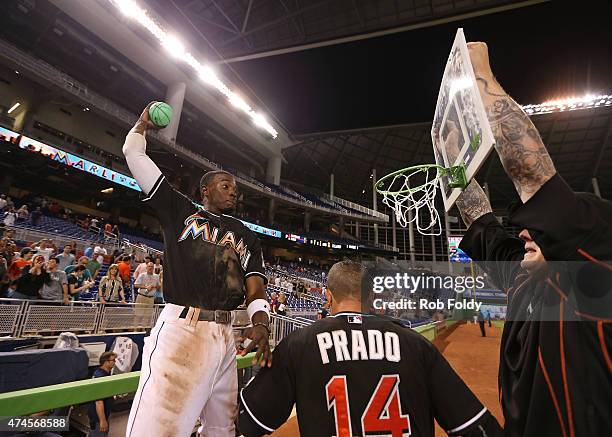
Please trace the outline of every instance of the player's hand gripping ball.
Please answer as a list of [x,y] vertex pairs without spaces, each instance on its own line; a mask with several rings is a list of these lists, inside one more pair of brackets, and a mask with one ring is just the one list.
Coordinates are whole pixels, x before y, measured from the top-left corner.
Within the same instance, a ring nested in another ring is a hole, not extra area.
[[153,102],[149,107],[148,111],[149,119],[156,127],[161,128],[165,128],[170,122],[172,118],[172,108],[167,103],[163,102]]

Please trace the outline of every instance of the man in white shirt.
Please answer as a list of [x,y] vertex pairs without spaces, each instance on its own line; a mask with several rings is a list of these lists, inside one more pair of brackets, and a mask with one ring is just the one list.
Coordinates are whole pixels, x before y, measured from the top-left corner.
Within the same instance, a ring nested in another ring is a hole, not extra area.
[[139,276],[147,271],[147,264],[152,261],[151,257],[147,255],[145,258],[145,261],[139,264],[134,271],[133,276],[134,280],[137,280]]
[[154,296],[160,287],[160,276],[154,273],[154,264],[150,261],[144,265],[146,265],[146,272],[139,275],[134,284],[134,286],[137,291],[136,303],[145,304],[152,306],[154,302]]
[[30,247],[35,250],[39,254],[43,256],[45,260],[45,262],[49,261],[50,257],[55,253],[55,249],[52,240],[48,239],[43,239],[36,243],[33,243]]
[[101,265],[105,264],[104,263],[104,257],[108,254],[106,249],[98,244],[98,245],[95,246],[94,251],[94,259]]
[[6,195],[2,194],[1,196],[0,194],[0,212],[2,212],[6,207],[8,203],[6,199]]

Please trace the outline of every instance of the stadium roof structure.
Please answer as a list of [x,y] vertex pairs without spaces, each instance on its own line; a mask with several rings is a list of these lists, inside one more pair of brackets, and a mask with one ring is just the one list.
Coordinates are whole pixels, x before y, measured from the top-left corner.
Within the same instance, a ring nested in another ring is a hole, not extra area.
[[[378,179],[390,172],[414,165],[434,162],[431,144],[431,123],[419,123],[377,128],[320,133],[300,136],[301,142],[283,151],[288,163],[284,174],[285,178],[307,186],[313,186],[328,192],[330,183],[329,175],[334,173],[334,190],[336,195],[367,205],[372,199],[372,169],[376,169]],[[612,198],[612,106],[596,108],[539,114],[531,117],[553,159],[556,168],[574,190],[593,192],[592,178],[596,177],[603,197]],[[493,207],[498,210],[504,210],[510,201],[519,200],[513,186],[504,171],[496,153],[492,153],[476,177],[480,184],[487,183]]]
[[[601,62],[611,62],[603,33],[597,33],[598,22],[609,16],[603,13],[585,24],[593,33],[576,31],[553,20],[529,27],[525,20],[540,11],[535,21],[551,13],[547,8],[563,3],[539,0],[135,0],[161,17],[170,29],[176,29],[187,46],[194,47],[274,122],[281,132],[284,181],[328,192],[330,173],[335,174],[335,194],[366,205],[372,201],[370,174],[375,167],[378,177],[396,169],[433,160],[429,130],[439,78],[455,29],[467,21],[472,24],[469,35],[489,41],[495,37],[498,48],[509,37],[519,53],[510,53],[507,45],[497,50],[504,53],[495,63],[503,85],[510,84],[512,95],[524,103],[538,103],[550,97],[550,91],[583,92],[580,81],[564,83],[564,77],[550,77],[568,57],[583,51],[593,57],[592,85],[608,84],[607,71]],[[138,54],[136,44],[144,31],[125,21],[109,0],[74,1],[58,0],[16,0],[5,5],[0,21],[0,37],[59,68],[133,113],[139,113],[143,105],[152,99],[163,99],[166,85],[174,77],[190,78],[169,57]],[[590,179],[597,175],[602,195],[612,197],[611,108],[607,107],[538,115],[532,117],[549,148],[559,171],[575,189],[590,190]],[[197,150],[205,144],[207,156],[220,162],[227,158],[265,171],[266,159],[280,149],[242,129],[232,130],[222,124],[202,97],[188,92],[176,141]],[[355,46],[383,40],[398,59],[408,40],[390,37],[395,33],[400,36],[410,34],[411,49],[420,62],[414,70],[396,73],[398,63],[380,64],[381,56],[369,58],[375,67],[360,76],[359,66],[351,64],[354,74],[329,70],[353,57],[364,56]],[[516,196],[493,155],[478,176],[481,183],[487,182],[494,206],[501,208]],[[570,56],[562,52],[547,70],[535,69],[533,79],[525,80],[529,68],[516,69],[517,61],[528,63],[543,52],[550,53],[556,45],[564,44],[569,37],[576,42]],[[307,64],[315,64],[320,77],[304,82],[311,70],[297,77]],[[593,53],[583,49],[596,36],[604,41]],[[344,82],[351,82],[343,90],[344,102],[334,92]],[[521,55],[533,44],[534,34],[542,47],[530,48],[529,57]],[[570,20],[585,8],[571,6]],[[575,59],[576,64],[590,65],[591,59]],[[348,114],[356,106],[366,108],[356,115]],[[319,119],[315,124],[291,122],[299,120]],[[421,43],[422,31],[428,31],[429,41]],[[332,50],[349,50],[344,58]],[[120,38],[128,30],[132,33],[129,40]],[[309,106],[303,95],[314,95]],[[300,52],[314,56],[297,59]],[[324,63],[333,57],[335,64]]]
[[513,9],[544,2],[549,0],[413,0],[409,1],[389,0],[147,0],[148,4],[167,15],[175,15],[178,22],[188,22],[191,26],[181,25],[182,29],[194,28],[196,32],[204,33],[215,55],[225,62],[233,62],[276,55],[390,34]]

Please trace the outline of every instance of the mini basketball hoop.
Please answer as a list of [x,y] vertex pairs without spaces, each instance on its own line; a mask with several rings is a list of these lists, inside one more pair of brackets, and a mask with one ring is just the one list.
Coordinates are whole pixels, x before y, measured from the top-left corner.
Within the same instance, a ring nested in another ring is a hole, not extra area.
[[468,185],[464,164],[447,168],[436,164],[425,164],[405,168],[391,173],[378,180],[375,185],[376,191],[383,196],[382,202],[394,210],[396,219],[400,226],[405,227],[411,222],[415,222],[418,232],[424,235],[440,235],[442,230],[439,214],[435,206],[435,200],[439,181],[442,176],[447,176],[449,187],[463,189]]

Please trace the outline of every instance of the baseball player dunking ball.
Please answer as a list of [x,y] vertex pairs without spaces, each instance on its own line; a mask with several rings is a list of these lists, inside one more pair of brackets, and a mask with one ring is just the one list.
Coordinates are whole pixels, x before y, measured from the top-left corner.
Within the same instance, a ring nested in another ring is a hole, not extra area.
[[237,219],[229,215],[236,206],[236,183],[232,175],[223,171],[207,172],[200,181],[203,208],[172,187],[156,165],[146,154],[145,130],[156,127],[149,121],[148,105],[126,138],[123,151],[132,174],[147,197],[143,201],[155,211],[163,229],[166,263],[164,289],[166,305],[144,345],[139,385],[132,406],[126,432],[129,437],[174,436],[190,436],[198,416],[202,421],[201,436],[234,436],[237,393],[236,351],[232,327],[232,310],[244,302],[246,289],[247,311],[253,325],[244,335],[252,341],[245,354],[257,347],[256,360],[264,359],[262,365],[271,365],[271,354],[268,342],[269,305],[266,299],[264,266],[260,243],[256,236]]

